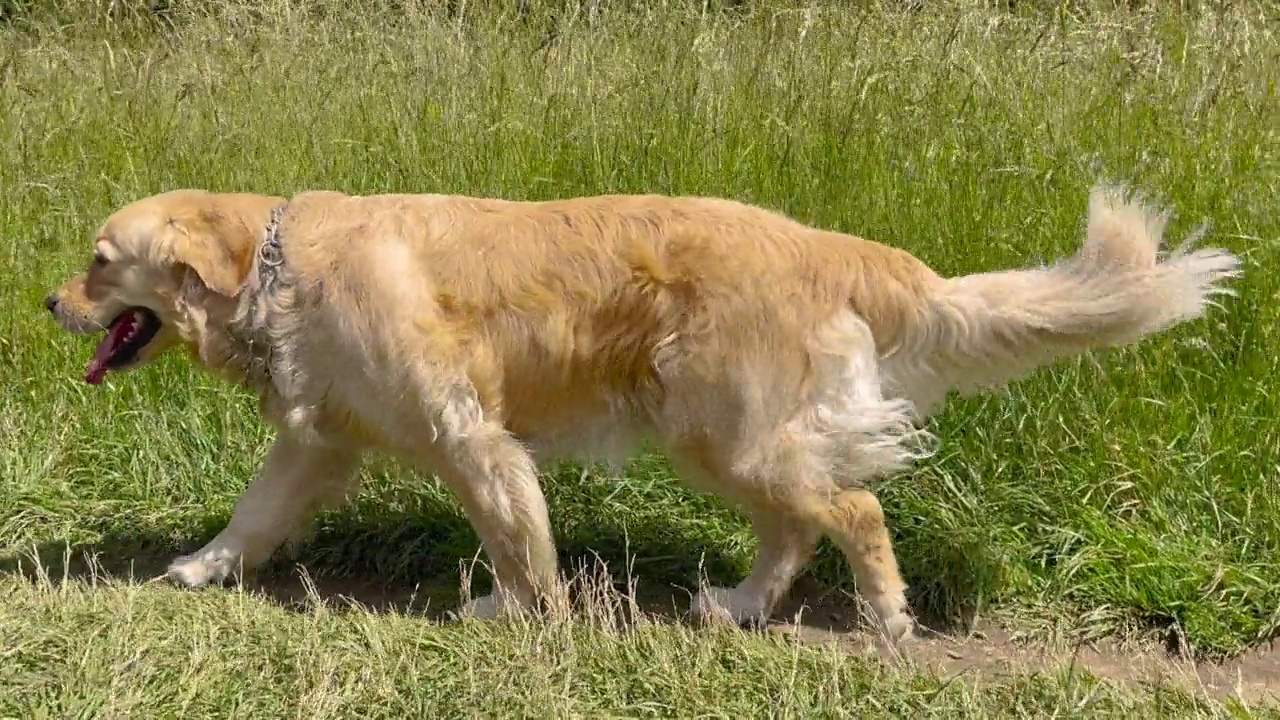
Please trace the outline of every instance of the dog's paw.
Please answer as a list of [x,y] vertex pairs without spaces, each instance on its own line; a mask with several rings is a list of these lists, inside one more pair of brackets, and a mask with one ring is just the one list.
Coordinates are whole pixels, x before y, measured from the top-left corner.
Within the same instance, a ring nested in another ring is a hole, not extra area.
[[178,558],[169,565],[166,574],[168,578],[189,588],[198,588],[210,584],[223,583],[233,570],[232,558],[224,554],[204,552]]
[[705,622],[710,621],[733,624],[742,629],[761,630],[767,626],[768,618],[761,599],[750,596],[737,588],[710,587],[694,596],[691,606],[692,616]]
[[515,608],[506,598],[495,593],[477,598],[465,604],[454,613],[457,618],[473,618],[483,620],[491,620],[510,615]]
[[880,637],[889,645],[893,647],[898,647],[911,640],[915,635],[915,622],[911,615],[905,612],[898,612],[878,621]]

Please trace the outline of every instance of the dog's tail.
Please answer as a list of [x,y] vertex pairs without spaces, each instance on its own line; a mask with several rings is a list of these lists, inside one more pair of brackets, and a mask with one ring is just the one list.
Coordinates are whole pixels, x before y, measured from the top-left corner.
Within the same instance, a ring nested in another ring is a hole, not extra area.
[[925,316],[916,326],[910,348],[902,347],[949,387],[967,393],[1017,380],[1043,365],[1093,349],[1125,345],[1201,315],[1216,295],[1233,293],[1221,283],[1240,274],[1240,259],[1223,249],[1192,249],[1202,231],[1165,257],[1160,256],[1163,232],[1171,214],[1148,207],[1141,197],[1127,197],[1121,188],[1096,187],[1089,198],[1087,231],[1082,248],[1075,255],[1048,267],[976,274],[946,280],[931,296]]

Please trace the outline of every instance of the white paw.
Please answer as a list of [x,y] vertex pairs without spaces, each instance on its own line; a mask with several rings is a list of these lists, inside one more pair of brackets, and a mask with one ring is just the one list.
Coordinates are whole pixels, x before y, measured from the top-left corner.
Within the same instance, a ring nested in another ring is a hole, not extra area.
[[209,551],[203,550],[193,554],[178,558],[168,566],[167,576],[189,588],[197,588],[212,583],[222,583],[237,567],[239,557],[227,551]]
[[470,601],[459,609],[456,614],[460,617],[470,617],[483,620],[489,620],[510,614],[512,610],[516,609],[514,604],[508,600],[505,594],[501,596],[495,593],[483,596]]
[[878,629],[882,637],[886,642],[895,647],[908,640],[914,635],[915,621],[908,613],[901,611],[880,620]]
[[710,587],[694,596],[691,606],[691,610],[695,617],[705,620],[712,620],[730,623],[739,627],[758,629],[764,627],[768,620],[763,600],[752,596],[737,588]]
[[870,618],[880,639],[894,648],[914,636],[915,620],[909,612],[905,596],[900,593],[888,593],[870,601],[871,611]]

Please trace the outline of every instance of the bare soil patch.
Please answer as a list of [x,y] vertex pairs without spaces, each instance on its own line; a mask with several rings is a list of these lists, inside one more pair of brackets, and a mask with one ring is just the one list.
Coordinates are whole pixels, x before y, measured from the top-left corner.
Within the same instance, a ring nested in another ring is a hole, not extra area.
[[[1022,632],[988,622],[979,622],[965,634],[921,628],[916,637],[899,649],[902,658],[945,678],[960,676],[976,677],[1034,671],[1054,672],[1082,670],[1107,681],[1143,685],[1168,684],[1217,699],[1236,698],[1249,705],[1280,705],[1280,640],[1256,647],[1226,661],[1197,660],[1170,650],[1155,640],[1050,641],[1025,639]],[[856,602],[852,598],[813,587],[799,588],[778,618],[790,618],[773,624],[771,630],[808,642],[835,642],[857,653],[874,652],[887,659],[897,659],[877,643],[873,634],[861,622]]]

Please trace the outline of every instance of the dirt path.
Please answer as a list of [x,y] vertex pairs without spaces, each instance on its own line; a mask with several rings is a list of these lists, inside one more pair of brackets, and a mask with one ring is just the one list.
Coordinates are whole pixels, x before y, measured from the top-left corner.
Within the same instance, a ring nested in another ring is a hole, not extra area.
[[[1222,699],[1234,696],[1250,706],[1261,704],[1280,705],[1280,648],[1274,643],[1223,663],[1196,662],[1172,656],[1156,647],[1121,649],[1110,643],[1082,643],[1072,647],[1056,647],[1048,643],[1019,641],[1003,628],[986,627],[966,637],[930,633],[913,639],[900,650],[907,659],[943,678],[961,676],[978,677],[1036,670],[1047,672],[1081,670],[1103,679],[1119,683],[1176,685],[1194,693]],[[797,637],[806,642],[835,642],[848,647],[851,652],[876,652],[883,656],[886,652],[877,648],[867,633],[856,631],[837,633],[809,626],[778,623],[774,629]]]
[[[981,623],[967,635],[948,634],[923,629],[899,651],[906,659],[943,677],[996,675],[1033,670],[1046,672],[1082,670],[1107,681],[1142,685],[1168,684],[1217,699],[1238,698],[1251,707],[1263,704],[1280,707],[1280,641],[1275,641],[1224,662],[1195,661],[1170,652],[1154,641],[1126,643],[1123,647],[1109,639],[1098,642],[1071,642],[1027,641],[992,623]],[[799,622],[776,622],[771,629],[811,643],[839,643],[853,652],[874,652],[889,660],[893,656],[875,643],[872,634],[859,627],[857,610],[852,600],[830,598],[831,593],[801,590],[800,597],[790,601],[780,618],[799,612]]]

